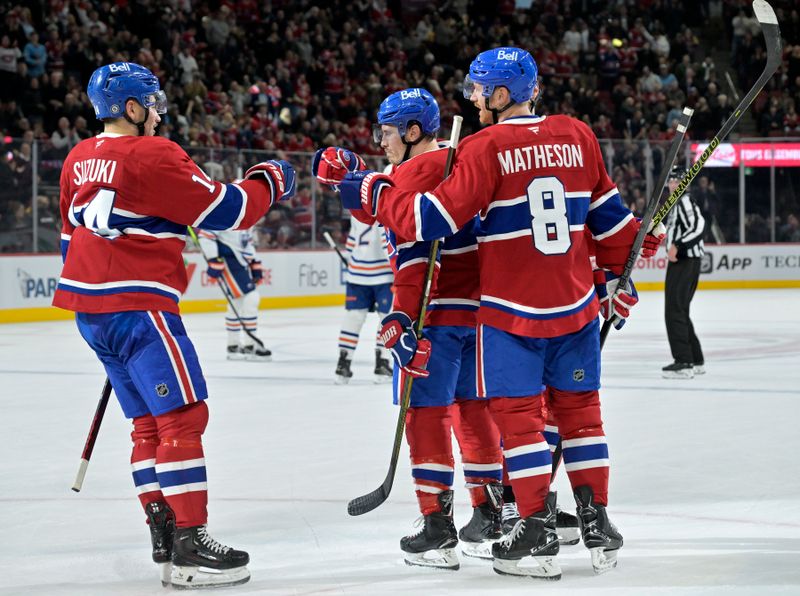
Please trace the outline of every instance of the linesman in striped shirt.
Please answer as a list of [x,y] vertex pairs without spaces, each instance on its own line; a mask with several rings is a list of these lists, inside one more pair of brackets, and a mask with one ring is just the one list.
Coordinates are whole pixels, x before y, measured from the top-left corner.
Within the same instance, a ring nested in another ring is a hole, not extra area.
[[[667,217],[667,251],[668,261],[665,285],[665,319],[669,344],[674,362],[662,368],[664,378],[692,379],[695,374],[704,374],[704,356],[690,316],[690,305],[697,288],[704,249],[703,237],[705,228],[705,220],[698,206],[687,191]],[[670,173],[668,184],[670,193],[674,192],[686,171],[677,166]]]

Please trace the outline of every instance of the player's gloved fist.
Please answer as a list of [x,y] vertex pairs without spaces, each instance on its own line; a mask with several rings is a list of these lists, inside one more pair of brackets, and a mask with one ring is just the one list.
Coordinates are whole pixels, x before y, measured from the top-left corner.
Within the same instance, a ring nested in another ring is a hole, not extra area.
[[245,173],[244,180],[262,178],[268,181],[273,191],[274,200],[280,201],[289,199],[295,194],[295,183],[296,175],[293,166],[285,160],[271,160],[259,163],[249,168]]
[[216,257],[208,260],[208,268],[206,272],[209,278],[215,279],[219,279],[222,275],[224,271],[225,267],[224,260],[220,257]]
[[638,294],[633,283],[630,278],[624,288],[619,288],[619,277],[611,272],[603,269],[595,269],[594,275],[595,288],[600,300],[600,309],[603,319],[612,321],[616,329],[622,329],[630,313],[630,309],[638,303]]
[[257,285],[263,282],[263,272],[262,268],[261,261],[255,259],[249,262],[249,266],[253,282]]
[[335,188],[340,183],[347,173],[366,169],[366,164],[360,156],[352,151],[338,147],[329,147],[318,150],[314,155],[312,161],[312,173],[320,183],[330,185]]
[[377,215],[378,203],[381,193],[386,187],[392,186],[390,177],[381,173],[368,170],[363,170],[347,174],[339,185],[340,196],[343,207],[350,210],[363,210],[373,217]]
[[430,356],[431,344],[429,340],[425,338],[417,339],[413,326],[412,321],[408,315],[402,312],[392,312],[383,319],[379,337],[384,346],[391,352],[395,361],[406,373],[416,377],[426,377],[430,374],[426,369]]
[[661,243],[666,235],[666,228],[660,221],[659,224],[649,231],[645,236],[642,248],[642,258],[652,258],[656,253]]

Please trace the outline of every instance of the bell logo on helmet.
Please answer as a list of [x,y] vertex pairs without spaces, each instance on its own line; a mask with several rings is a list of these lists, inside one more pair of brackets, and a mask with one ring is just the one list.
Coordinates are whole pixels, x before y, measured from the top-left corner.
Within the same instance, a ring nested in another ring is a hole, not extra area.
[[130,72],[130,67],[128,63],[122,63],[114,64],[116,63],[109,64],[109,70],[112,72]]
[[498,51],[497,58],[499,60],[505,60],[518,61],[518,51],[508,52],[502,49],[501,49]]
[[400,95],[401,99],[404,100],[415,98],[419,98],[422,96],[420,90],[415,88],[416,89],[405,90],[401,90]]

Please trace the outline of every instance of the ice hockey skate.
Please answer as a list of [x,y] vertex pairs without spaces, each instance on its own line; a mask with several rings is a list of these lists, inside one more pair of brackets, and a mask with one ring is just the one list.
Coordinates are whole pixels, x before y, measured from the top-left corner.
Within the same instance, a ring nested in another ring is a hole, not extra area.
[[183,589],[211,588],[237,585],[249,582],[250,574],[246,566],[249,562],[249,554],[221,544],[209,535],[205,525],[188,528],[179,528],[175,530],[172,553],[171,583],[174,588]]
[[523,576],[555,581],[561,579],[561,569],[555,558],[559,551],[559,543],[555,528],[556,518],[556,493],[550,493],[545,502],[545,509],[519,520],[511,532],[493,545],[492,550],[494,558],[493,566],[496,573],[503,575]]
[[590,551],[594,570],[598,574],[604,573],[616,567],[618,550],[623,546],[623,538],[614,525],[609,521],[605,506],[594,503],[592,489],[588,486],[582,486],[575,489],[575,498],[577,505],[577,511],[584,543]]
[[244,360],[245,357],[241,347],[237,344],[232,344],[227,346],[227,360]]
[[690,363],[685,363],[675,362],[662,368],[662,377],[669,379],[691,379],[695,376],[694,366]]
[[170,583],[172,546],[175,529],[174,514],[167,504],[163,501],[156,501],[148,504],[145,509],[151,537],[153,562],[159,564],[162,584]]
[[706,374],[706,370],[704,364],[702,363],[694,363],[693,365],[693,369],[694,375],[701,375]]
[[492,559],[491,546],[502,537],[501,511],[503,486],[495,483],[484,486],[484,491],[487,498],[486,502],[474,508],[472,517],[468,524],[461,528],[458,535],[461,543],[461,551],[465,556],[486,559]]
[[340,350],[340,354],[335,373],[335,383],[338,385],[348,384],[353,375],[351,368],[351,361],[348,357],[346,350]]
[[246,345],[241,348],[241,352],[244,360],[249,361],[264,362],[271,361],[272,357],[272,352],[268,349],[264,347],[251,344],[252,345]]
[[393,375],[392,368],[388,359],[382,357],[379,349],[375,350],[376,357],[374,373],[375,377],[375,383],[381,384],[382,383],[388,383],[392,381]]
[[407,565],[428,567],[453,570],[458,570],[460,565],[455,548],[458,543],[458,538],[452,517],[453,507],[453,491],[449,490],[441,493],[438,498],[442,510],[420,517],[417,525],[422,524],[422,530],[414,534],[402,538],[400,544],[401,548],[404,552],[404,559]]

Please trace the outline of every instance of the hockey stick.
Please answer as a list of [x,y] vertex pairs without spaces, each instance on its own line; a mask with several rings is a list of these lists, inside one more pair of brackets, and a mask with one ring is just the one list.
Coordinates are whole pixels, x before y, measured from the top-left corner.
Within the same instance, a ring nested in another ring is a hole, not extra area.
[[[719,145],[724,140],[746,111],[755,98],[762,90],[781,64],[782,52],[782,43],[777,18],[772,8],[766,0],[753,0],[753,11],[761,27],[767,50],[767,63],[762,73],[755,83],[720,129],[700,156],[692,165],[680,181],[677,187],[650,218],[643,217],[640,229],[636,237],[617,286],[620,290],[626,286],[644,241],[647,231],[661,223],[668,213],[681,197]],[[601,347],[611,327],[611,320],[604,322],[601,332]],[[667,178],[653,190],[660,193]]]
[[[385,479],[381,486],[369,493],[351,500],[348,504],[347,510],[352,517],[364,514],[376,508],[386,501],[392,488],[404,432],[406,416],[410,403],[411,391],[414,378],[408,375],[404,383],[389,470]],[[415,327],[416,338],[421,338],[428,304],[440,241],[437,239],[432,242],[428,258],[428,262],[422,296],[420,300],[420,312]],[[447,179],[452,169],[455,152],[459,141],[461,125],[463,120],[462,116],[454,116],[453,121],[449,148],[443,178]]]
[[[238,320],[242,327],[242,329],[254,342],[258,344],[261,349],[266,349],[264,343],[252,332],[247,328],[233,303],[231,290],[224,278],[220,276],[219,281],[219,285],[234,315]],[[189,234],[197,246],[208,267],[209,261],[205,253],[195,232],[191,226],[187,226]]]
[[107,377],[90,428],[82,453],[78,471],[72,489],[75,492],[80,492],[87,470],[88,466],[99,432],[99,431],[110,396],[112,388],[110,380]]
[[[674,164],[688,128],[693,112],[691,108],[684,108],[679,118],[676,134],[671,143],[666,155],[651,197],[643,215],[640,229],[634,242],[634,248],[639,241],[637,250],[632,249],[631,254],[638,258],[638,254],[648,227],[646,223],[652,220],[654,213],[658,206],[661,193],[670,172]],[[560,436],[552,455],[551,484],[554,479],[562,456],[563,448],[561,436]],[[617,287],[624,287],[630,276],[630,271],[627,267],[631,261],[629,257]],[[610,320],[604,322],[601,332],[601,351],[611,324]]]
[[345,258],[332,237],[327,231],[323,231],[323,236],[329,245],[337,254],[345,267],[349,266],[346,258]]

